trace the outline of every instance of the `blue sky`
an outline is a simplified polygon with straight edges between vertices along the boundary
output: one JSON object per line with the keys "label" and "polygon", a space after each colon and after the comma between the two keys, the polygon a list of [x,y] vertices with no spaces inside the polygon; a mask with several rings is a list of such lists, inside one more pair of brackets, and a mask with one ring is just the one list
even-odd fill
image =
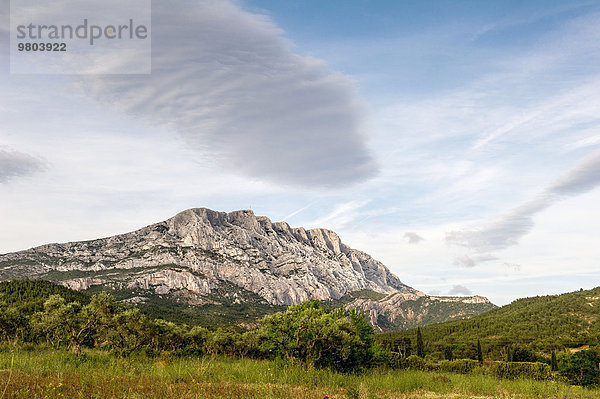
{"label": "blue sky", "polygon": [[[404,282],[429,294],[481,294],[501,305],[523,296],[562,292],[599,285],[600,163],[600,2],[518,1],[477,2],[473,1],[178,1],[169,7],[153,3],[151,76],[58,75],[50,76],[9,74],[5,67],[0,75],[0,221],[0,254],[45,243],[89,239],[129,231],[169,217],[186,208],[205,207],[225,211],[250,208],[256,213],[297,226],[330,228],[338,232],[342,240],[384,262]],[[2,29],[3,65],[7,64],[8,31]]]}

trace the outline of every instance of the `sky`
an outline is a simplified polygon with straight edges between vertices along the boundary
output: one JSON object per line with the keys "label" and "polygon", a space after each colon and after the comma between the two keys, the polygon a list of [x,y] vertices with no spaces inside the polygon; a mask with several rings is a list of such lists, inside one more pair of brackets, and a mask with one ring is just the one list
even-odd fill
{"label": "sky", "polygon": [[[126,232],[166,219],[187,208],[205,207],[221,211],[245,209],[294,226],[331,228],[351,247],[363,250],[389,267],[404,283],[432,295],[484,295],[500,306],[522,297],[566,292],[600,285],[600,75],[600,1],[453,1],[181,0],[152,3],[151,74],[105,74],[101,69],[83,74],[10,74],[9,2],[2,0],[0,41],[0,254],[48,243],[93,239]],[[135,61],[135,54],[125,55],[117,62]]]}

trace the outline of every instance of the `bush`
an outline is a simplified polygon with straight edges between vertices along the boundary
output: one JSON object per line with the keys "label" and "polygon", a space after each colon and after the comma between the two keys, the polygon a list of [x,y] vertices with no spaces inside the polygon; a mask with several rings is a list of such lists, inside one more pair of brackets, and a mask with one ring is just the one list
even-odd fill
{"label": "bush", "polygon": [[389,364],[388,362],[389,367],[394,368],[404,369],[408,367],[406,360],[408,358],[397,352],[391,352],[389,356]]}
{"label": "bush", "polygon": [[469,359],[458,359],[451,361],[443,362],[441,366],[441,370],[444,371],[465,374],[471,373],[479,364],[479,362],[475,360]]}
{"label": "bush", "polygon": [[404,368],[408,368],[418,370],[424,370],[425,368],[425,363],[424,359],[416,355],[412,355],[404,359]]}
{"label": "bush", "polygon": [[425,360],[425,370],[430,371],[440,371],[441,369],[441,363],[439,362],[427,360]]}
{"label": "bush", "polygon": [[600,371],[599,367],[600,359],[600,355],[595,350],[582,350],[584,351],[577,352],[561,361],[559,368],[561,375],[567,379],[570,383],[583,386],[596,385],[600,383]]}
{"label": "bush", "polygon": [[477,349],[475,345],[470,344],[466,345],[467,344],[460,344],[453,352],[453,356],[454,358],[463,359],[471,359],[476,360],[477,358]]}
{"label": "bush", "polygon": [[550,376],[550,366],[544,363],[536,362],[537,363],[519,362],[506,362],[497,361],[490,363],[489,368],[490,372],[497,377],[502,378],[516,379],[517,378],[526,378],[540,380],[548,379]]}

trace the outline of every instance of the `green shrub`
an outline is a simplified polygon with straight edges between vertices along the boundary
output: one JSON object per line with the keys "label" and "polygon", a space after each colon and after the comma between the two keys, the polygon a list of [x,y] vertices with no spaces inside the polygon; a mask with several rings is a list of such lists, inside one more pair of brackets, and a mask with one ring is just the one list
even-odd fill
{"label": "green shrub", "polygon": [[425,368],[425,363],[424,359],[416,355],[412,355],[404,359],[405,368],[408,368],[416,370],[424,370]]}
{"label": "green shrub", "polygon": [[441,369],[441,363],[436,361],[429,360],[425,360],[425,370],[430,371],[440,371]]}
{"label": "green shrub", "polygon": [[488,367],[491,373],[497,377],[502,378],[514,379],[519,378],[527,378],[539,380],[550,378],[550,366],[544,363],[536,362],[537,363],[519,362],[509,362],[493,361]]}
{"label": "green shrub", "polygon": [[582,350],[584,351],[577,352],[563,359],[559,365],[560,374],[567,379],[570,383],[583,386],[596,385],[600,383],[600,371],[599,367],[600,359],[600,354],[594,350]]}
{"label": "green shrub", "polygon": [[442,371],[458,373],[462,374],[466,374],[470,373],[479,365],[478,361],[470,359],[456,359],[458,360],[449,361],[441,363],[441,369]]}

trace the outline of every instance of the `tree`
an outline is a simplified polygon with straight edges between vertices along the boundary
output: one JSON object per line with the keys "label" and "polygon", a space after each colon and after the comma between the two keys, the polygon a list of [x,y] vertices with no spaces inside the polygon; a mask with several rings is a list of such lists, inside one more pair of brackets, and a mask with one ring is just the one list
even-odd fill
{"label": "tree", "polygon": [[27,320],[23,314],[13,307],[6,307],[0,304],[0,340],[7,340],[20,338],[23,339],[28,325]]}
{"label": "tree", "polygon": [[569,380],[572,384],[584,386],[599,384],[600,382],[600,371],[599,367],[600,359],[600,354],[593,350],[582,350],[571,355],[564,361],[560,365],[560,373]]}
{"label": "tree", "polygon": [[195,326],[185,333],[184,340],[185,338],[185,349],[187,353],[197,355],[202,355],[206,353],[207,349],[207,343],[210,335],[210,331],[203,327]]}
{"label": "tree", "polygon": [[444,348],[444,357],[445,359],[450,361],[453,360],[453,353],[452,349],[450,345],[446,345]]}
{"label": "tree", "polygon": [[397,346],[397,350],[402,356],[407,357],[411,355],[412,353],[412,343],[410,338],[406,337],[404,338],[403,338],[399,341]]}
{"label": "tree", "polygon": [[105,293],[102,293],[93,297],[90,303],[83,307],[78,301],[67,303],[63,297],[57,294],[50,296],[44,303],[44,311],[35,313],[32,317],[31,325],[45,335],[48,342],[55,347],[65,344],[76,352],[80,352],[82,346],[95,340],[95,336],[99,330],[108,328],[116,306],[112,298]]}
{"label": "tree", "polygon": [[417,328],[416,345],[416,355],[422,358],[424,358],[425,355],[424,350],[424,345],[423,341],[420,327]]}
{"label": "tree", "polygon": [[379,334],[377,338],[382,347],[390,351],[398,353],[401,357],[409,357],[412,353],[412,343],[410,338],[401,336],[400,334],[392,333],[386,334]]}
{"label": "tree", "polygon": [[121,356],[126,356],[150,343],[150,337],[154,335],[151,321],[137,309],[129,309],[116,313],[112,318],[110,328],[105,331],[103,337],[105,345],[113,349]]}
{"label": "tree", "polygon": [[363,315],[354,310],[339,309],[332,310],[322,307],[319,301],[311,299],[299,305],[290,307],[286,312],[266,316],[261,322],[262,326],[259,332],[262,340],[261,349],[273,357],[295,358],[320,368],[326,367],[343,372],[355,371],[370,363],[374,355],[374,344],[373,329]]}
{"label": "tree", "polygon": [[480,340],[478,340],[477,343],[477,359],[479,363],[483,362],[483,355]]}
{"label": "tree", "polygon": [[558,369],[558,364],[556,355],[555,351],[552,351],[551,358],[551,370],[553,371],[557,371]]}
{"label": "tree", "polygon": [[37,330],[45,336],[48,343],[55,347],[59,347],[64,341],[67,335],[67,331],[72,320],[74,314],[81,305],[76,302],[72,302],[68,306],[60,295],[55,294],[50,296],[43,304],[44,308],[43,312],[38,312],[32,315],[31,322],[32,327]]}
{"label": "tree", "polygon": [[516,345],[512,352],[512,362],[536,362],[537,358],[535,354],[527,347],[519,345]]}

